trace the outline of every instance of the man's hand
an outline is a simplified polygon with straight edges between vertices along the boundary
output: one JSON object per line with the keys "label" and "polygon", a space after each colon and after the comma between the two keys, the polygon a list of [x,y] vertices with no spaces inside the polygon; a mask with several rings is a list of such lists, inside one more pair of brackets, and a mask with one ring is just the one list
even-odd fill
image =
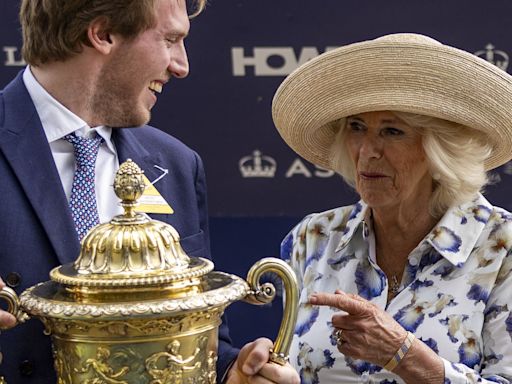
{"label": "man's hand", "polygon": [[226,384],[269,384],[273,383],[282,384],[300,384],[300,379],[297,373],[288,363],[283,366],[269,362],[270,350],[274,344],[268,339],[264,338],[260,338],[245,345],[241,350],[235,362],[228,373]]}
{"label": "man's hand", "polygon": [[[17,321],[15,317],[11,314],[5,311],[1,310],[0,311],[0,329],[7,329],[11,328],[15,326]],[[1,278],[0,279],[0,289],[3,289],[5,286],[5,284]]]}

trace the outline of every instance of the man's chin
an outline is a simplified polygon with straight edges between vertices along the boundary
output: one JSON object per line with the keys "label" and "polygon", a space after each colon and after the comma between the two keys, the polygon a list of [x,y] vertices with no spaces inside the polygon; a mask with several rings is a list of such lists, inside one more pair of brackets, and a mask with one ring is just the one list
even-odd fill
{"label": "man's chin", "polygon": [[126,116],[122,119],[116,119],[111,122],[108,126],[112,128],[134,128],[143,126],[149,123],[152,114],[148,111],[149,112],[145,114],[141,114],[137,116],[132,115],[130,116]]}

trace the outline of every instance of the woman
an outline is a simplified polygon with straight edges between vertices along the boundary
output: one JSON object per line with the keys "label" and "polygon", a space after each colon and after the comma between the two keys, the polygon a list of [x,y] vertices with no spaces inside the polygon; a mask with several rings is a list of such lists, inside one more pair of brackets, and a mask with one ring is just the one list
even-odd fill
{"label": "woman", "polygon": [[314,164],[337,171],[360,194],[361,200],[354,205],[308,216],[291,231],[282,243],[282,257],[289,261],[297,273],[301,291],[299,316],[290,356],[304,383],[346,383],[359,382],[386,383],[512,383],[512,217],[507,211],[491,205],[479,192],[486,183],[486,171],[510,161],[512,145],[512,77],[484,60],[421,35],[397,34],[339,48],[308,62],[289,76],[278,89],[273,104],[273,117],[279,132],[290,147]]}

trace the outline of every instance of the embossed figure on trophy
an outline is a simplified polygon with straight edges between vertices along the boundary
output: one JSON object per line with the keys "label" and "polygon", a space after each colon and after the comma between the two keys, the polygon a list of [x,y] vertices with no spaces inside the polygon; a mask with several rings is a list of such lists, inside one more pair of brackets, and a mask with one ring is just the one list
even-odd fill
{"label": "embossed figure on trophy", "polygon": [[[149,384],[162,384],[171,383],[180,384],[184,383],[183,375],[201,369],[201,358],[199,358],[200,353],[205,351],[207,337],[201,337],[193,354],[184,359],[180,353],[181,343],[177,340],[173,340],[168,344],[166,352],[159,352],[146,359],[146,369],[153,380]],[[164,366],[160,365],[163,359],[165,361]]]}
{"label": "embossed figure on trophy", "polygon": [[110,351],[104,347],[98,347],[96,354],[96,359],[92,358],[87,359],[81,369],[74,369],[78,373],[86,373],[92,370],[95,377],[84,381],[84,384],[128,384],[128,382],[123,380],[116,380],[124,375],[129,371],[129,367],[126,366],[121,368],[118,372],[114,373],[114,371],[108,362],[110,355]]}
{"label": "embossed figure on trophy", "polygon": [[58,349],[53,348],[54,366],[55,370],[58,374],[57,380],[57,384],[72,384],[72,374],[71,376],[72,368],[70,365],[70,358],[69,360],[70,353],[67,360],[63,354],[70,352],[66,350],[70,348],[62,347],[64,348]]}

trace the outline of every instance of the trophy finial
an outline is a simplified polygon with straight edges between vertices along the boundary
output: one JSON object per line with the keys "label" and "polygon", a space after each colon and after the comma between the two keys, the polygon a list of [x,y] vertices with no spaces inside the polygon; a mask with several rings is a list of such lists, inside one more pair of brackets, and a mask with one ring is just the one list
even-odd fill
{"label": "trophy finial", "polygon": [[130,159],[128,159],[121,164],[119,169],[116,174],[114,182],[114,191],[121,201],[121,205],[125,208],[125,215],[130,216],[134,216],[134,207],[138,204],[137,200],[142,196],[145,188],[145,184],[143,176],[143,172],[139,166]]}

